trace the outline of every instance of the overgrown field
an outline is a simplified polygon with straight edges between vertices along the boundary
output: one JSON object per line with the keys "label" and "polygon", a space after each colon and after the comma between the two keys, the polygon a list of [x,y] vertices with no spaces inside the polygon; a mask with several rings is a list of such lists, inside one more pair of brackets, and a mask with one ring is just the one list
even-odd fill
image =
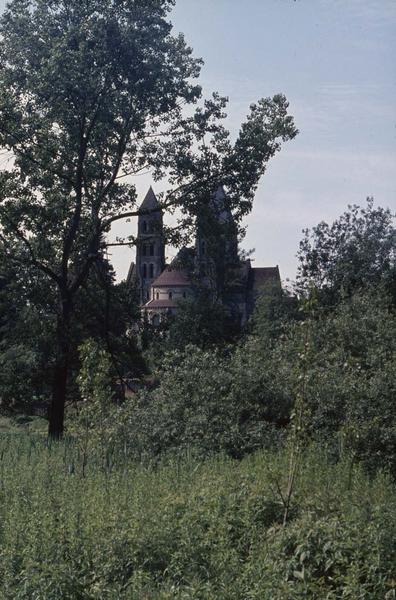
{"label": "overgrown field", "polygon": [[282,498],[288,466],[287,453],[257,453],[239,461],[218,457],[201,463],[186,455],[161,464],[140,464],[118,458],[117,464],[95,462],[91,456],[84,472],[76,443],[65,442],[47,447],[40,437],[24,433],[0,435],[0,600],[78,600],[167,599],[281,600],[299,598],[391,599],[396,597],[396,497],[394,483],[381,474],[370,480],[347,457],[335,464],[324,452],[315,447],[304,455],[293,495],[289,520],[284,528]]}

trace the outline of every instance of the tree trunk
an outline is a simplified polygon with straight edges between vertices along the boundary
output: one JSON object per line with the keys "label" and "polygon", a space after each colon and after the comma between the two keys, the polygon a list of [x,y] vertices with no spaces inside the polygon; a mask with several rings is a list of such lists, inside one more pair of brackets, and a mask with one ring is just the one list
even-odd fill
{"label": "tree trunk", "polygon": [[51,439],[59,439],[63,436],[64,426],[64,417],[68,375],[70,346],[70,330],[71,298],[64,298],[62,301],[61,313],[58,317],[57,323],[56,340],[57,345],[56,352],[56,359],[54,371],[53,381],[52,400],[49,415],[49,425],[48,434]]}

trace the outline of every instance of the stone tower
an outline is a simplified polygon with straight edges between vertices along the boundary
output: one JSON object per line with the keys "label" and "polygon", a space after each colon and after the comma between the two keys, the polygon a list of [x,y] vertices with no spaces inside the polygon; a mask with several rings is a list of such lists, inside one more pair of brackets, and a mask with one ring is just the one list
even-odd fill
{"label": "stone tower", "polygon": [[212,193],[207,214],[204,219],[198,220],[196,242],[195,246],[196,266],[198,274],[201,278],[206,278],[206,281],[212,288],[214,283],[213,278],[220,284],[218,270],[223,276],[227,267],[237,265],[239,261],[238,254],[238,246],[237,229],[230,209],[227,204],[227,199],[224,190],[222,186],[218,186],[217,190]]}
{"label": "stone tower", "polygon": [[150,298],[150,287],[155,278],[161,274],[165,267],[165,246],[163,234],[163,214],[151,185],[139,209],[143,213],[147,212],[147,214],[141,214],[138,218],[138,229],[136,259],[136,268],[139,285],[140,297],[141,304],[145,304]]}

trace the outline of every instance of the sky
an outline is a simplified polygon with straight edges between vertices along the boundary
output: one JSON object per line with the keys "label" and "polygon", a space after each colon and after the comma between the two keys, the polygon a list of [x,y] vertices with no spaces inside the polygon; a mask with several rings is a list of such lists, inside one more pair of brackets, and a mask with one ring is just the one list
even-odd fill
{"label": "sky", "polygon": [[[252,256],[255,266],[279,265],[282,279],[295,278],[297,262],[296,255],[303,228],[313,227],[322,220],[332,222],[351,204],[365,205],[366,196],[374,196],[375,204],[396,209],[396,0],[243,0],[178,0],[171,17],[176,32],[183,32],[195,55],[203,58],[205,63],[200,80],[206,96],[215,90],[229,98],[227,126],[235,137],[252,104],[260,98],[283,92],[291,104],[289,109],[300,132],[295,140],[288,142],[270,162],[257,192],[252,213],[246,220],[247,234],[242,247],[255,250]],[[112,248],[111,257],[119,278],[125,278],[134,250]],[[135,225],[131,223],[118,225],[113,235],[135,233]],[[151,181],[147,175],[136,182],[139,193],[143,197]],[[161,191],[161,187],[156,184],[153,189]],[[4,7],[4,0],[0,0],[0,9]]]}

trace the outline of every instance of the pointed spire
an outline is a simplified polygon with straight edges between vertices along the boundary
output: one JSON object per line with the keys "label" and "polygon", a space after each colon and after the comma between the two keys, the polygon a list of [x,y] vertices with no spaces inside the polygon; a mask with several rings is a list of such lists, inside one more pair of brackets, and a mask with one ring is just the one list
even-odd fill
{"label": "pointed spire", "polygon": [[232,213],[227,203],[225,190],[222,184],[219,184],[216,190],[212,192],[211,201],[211,206],[215,211],[220,222],[232,222],[233,218]]}
{"label": "pointed spire", "polygon": [[224,188],[222,185],[218,185],[218,186],[211,194],[211,206],[217,210],[222,210],[224,206],[224,202],[226,197],[225,193]]}
{"label": "pointed spire", "polygon": [[214,192],[215,199],[219,201],[223,201],[226,196],[225,191],[223,185],[220,184],[217,189],[215,193]]}
{"label": "pointed spire", "polygon": [[153,189],[151,185],[140,207],[140,209],[145,210],[150,210],[158,207],[159,204],[156,196],[153,190]]}

